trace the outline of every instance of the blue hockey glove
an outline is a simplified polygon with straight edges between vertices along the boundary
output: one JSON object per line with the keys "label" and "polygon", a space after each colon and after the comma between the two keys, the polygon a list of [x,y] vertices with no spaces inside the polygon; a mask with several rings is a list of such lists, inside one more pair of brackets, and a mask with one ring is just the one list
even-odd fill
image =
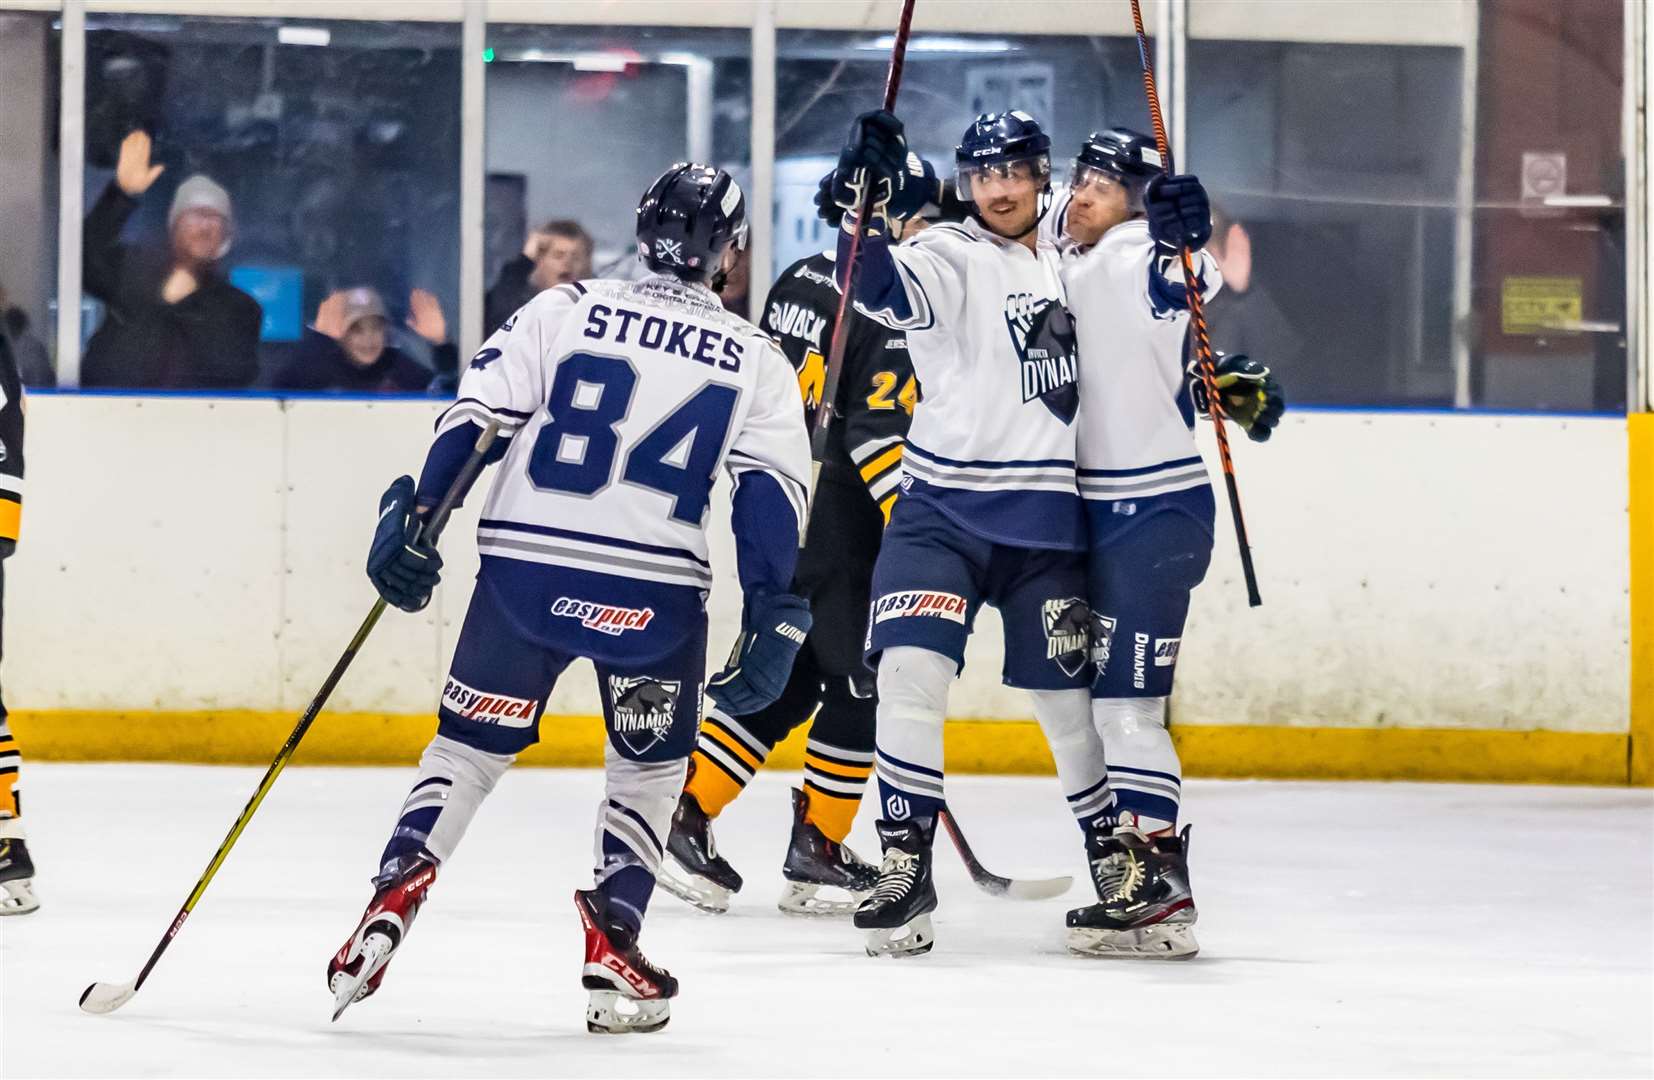
{"label": "blue hockey glove", "polygon": [[1173,176],[1159,175],[1150,180],[1144,193],[1144,205],[1149,231],[1156,242],[1171,251],[1185,246],[1192,254],[1204,247],[1212,235],[1210,203],[1204,187],[1195,175],[1181,174]]}
{"label": "blue hockey glove", "polygon": [[368,577],[386,602],[406,612],[418,612],[428,604],[435,586],[439,583],[442,559],[434,547],[416,540],[422,522],[415,510],[415,481],[405,474],[392,483],[381,498],[379,518],[367,562]]}
{"label": "blue hockey glove", "polygon": [[[919,214],[929,205],[941,206],[945,198],[943,181],[939,180],[931,163],[910,151],[907,156],[906,175],[901,189],[888,207],[889,216],[905,221]],[[832,170],[822,176],[813,200],[819,217],[832,228],[839,228],[846,211],[834,201],[833,187],[837,171]]]}
{"label": "blue hockey glove", "polygon": [[[1267,442],[1285,410],[1284,392],[1268,367],[1252,360],[1244,354],[1220,355],[1214,369],[1215,381],[1225,415],[1239,425],[1249,438],[1257,442]],[[1197,359],[1189,364],[1188,372],[1191,383],[1191,397],[1198,414],[1209,416],[1209,402]]]}
{"label": "blue hockey glove", "polygon": [[812,618],[807,601],[795,595],[783,593],[759,598],[753,601],[726,666],[709,680],[706,693],[717,705],[732,716],[747,716],[768,706],[780,696],[789,678],[794,661],[812,626]]}
{"label": "blue hockey glove", "polygon": [[908,169],[908,152],[902,122],[892,114],[881,110],[861,114],[854,122],[833,174],[831,201],[844,212],[858,211],[865,196],[871,186],[870,220],[887,218],[891,201],[901,192]]}

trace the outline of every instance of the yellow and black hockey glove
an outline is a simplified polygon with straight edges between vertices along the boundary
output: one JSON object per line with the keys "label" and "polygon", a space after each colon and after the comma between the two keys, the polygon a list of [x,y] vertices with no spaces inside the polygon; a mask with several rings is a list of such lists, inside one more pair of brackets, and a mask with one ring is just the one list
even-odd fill
{"label": "yellow and black hockey glove", "polygon": [[[1252,360],[1244,354],[1219,355],[1215,367],[1215,381],[1224,414],[1240,426],[1250,439],[1257,442],[1267,442],[1285,410],[1285,400],[1282,388],[1267,366]],[[1210,413],[1205,383],[1197,359],[1188,365],[1191,398],[1198,414],[1207,417]]]}

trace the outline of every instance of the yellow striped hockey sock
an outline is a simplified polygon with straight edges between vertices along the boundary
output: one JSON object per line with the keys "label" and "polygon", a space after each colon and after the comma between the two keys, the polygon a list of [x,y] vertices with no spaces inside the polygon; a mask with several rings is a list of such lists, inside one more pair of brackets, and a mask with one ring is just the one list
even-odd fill
{"label": "yellow striped hockey sock", "polygon": [[[22,755],[4,720],[0,718],[0,822],[21,817],[20,800],[17,789]],[[0,830],[0,836],[11,835]]]}
{"label": "yellow striped hockey sock", "polygon": [[807,742],[805,759],[804,790],[807,802],[805,818],[831,840],[842,843],[848,835],[872,769],[873,751],[854,751],[832,746],[812,739]]}
{"label": "yellow striped hockey sock", "polygon": [[714,818],[743,791],[772,749],[745,728],[735,719],[715,708],[709,711],[704,719],[692,759],[691,777],[685,787],[708,816]]}

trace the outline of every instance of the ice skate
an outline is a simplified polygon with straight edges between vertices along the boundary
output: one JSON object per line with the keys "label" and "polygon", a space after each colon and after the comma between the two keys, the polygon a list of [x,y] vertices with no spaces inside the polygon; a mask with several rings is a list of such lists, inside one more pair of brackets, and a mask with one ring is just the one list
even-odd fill
{"label": "ice skate", "polygon": [[670,998],[677,996],[678,982],[670,973],[650,963],[637,947],[635,931],[607,916],[607,898],[597,890],[577,890],[575,901],[587,939],[581,984],[591,993],[587,1011],[587,1031],[606,1034],[645,1033],[661,1030],[670,1020]]}
{"label": "ice skate", "polygon": [[1067,913],[1068,949],[1085,956],[1179,960],[1194,957],[1199,950],[1192,929],[1198,915],[1189,885],[1186,855],[1190,831],[1186,826],[1181,836],[1147,837],[1131,825],[1122,825],[1110,832],[1096,831],[1087,837],[1087,853],[1099,902]]}
{"label": "ice skate", "polygon": [[[792,789],[794,820],[789,849],[782,869],[786,884],[777,906],[783,913],[807,916],[842,916],[851,914],[878,882],[879,869],[863,860],[844,844],[831,840],[806,819],[807,800],[802,790]],[[823,887],[848,894],[848,899],[818,896]]]}
{"label": "ice skate", "polygon": [[406,856],[395,869],[375,879],[378,888],[357,929],[328,964],[328,986],[335,996],[335,1008],[332,1019],[336,1021],[351,1004],[372,995],[382,983],[387,966],[404,939],[436,876],[437,866],[424,856]]}
{"label": "ice skate", "polygon": [[27,850],[25,840],[14,838],[0,839],[0,916],[28,914],[39,907],[39,901],[33,891],[32,879],[34,875],[34,867]]}
{"label": "ice skate", "polygon": [[896,822],[881,820],[877,823],[884,854],[875,888],[859,905],[854,915],[854,925],[867,931],[866,951],[869,956],[909,956],[927,953],[934,945],[934,934],[929,914],[937,905],[931,866],[935,819],[920,821]]}
{"label": "ice skate", "polygon": [[701,910],[711,913],[722,913],[728,910],[731,896],[742,888],[742,877],[716,850],[711,830],[711,820],[691,794],[685,792],[679,800],[666,846],[668,858],[663,860],[657,883],[668,892]]}

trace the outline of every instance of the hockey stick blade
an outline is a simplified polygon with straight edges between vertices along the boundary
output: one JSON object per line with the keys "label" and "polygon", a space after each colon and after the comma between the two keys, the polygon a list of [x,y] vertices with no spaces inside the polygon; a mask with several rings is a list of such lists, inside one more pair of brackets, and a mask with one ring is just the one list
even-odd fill
{"label": "hockey stick blade", "polygon": [[131,982],[118,984],[95,982],[86,988],[79,1000],[79,1005],[82,1010],[92,1014],[101,1015],[108,1014],[121,1007],[136,994],[136,984]]}
{"label": "hockey stick blade", "polygon": [[1019,900],[1041,900],[1063,896],[1073,884],[1072,876],[1032,879],[1013,879],[994,874],[987,870],[977,858],[960,829],[950,809],[943,809],[938,815],[973,881],[982,891],[996,897]]}

